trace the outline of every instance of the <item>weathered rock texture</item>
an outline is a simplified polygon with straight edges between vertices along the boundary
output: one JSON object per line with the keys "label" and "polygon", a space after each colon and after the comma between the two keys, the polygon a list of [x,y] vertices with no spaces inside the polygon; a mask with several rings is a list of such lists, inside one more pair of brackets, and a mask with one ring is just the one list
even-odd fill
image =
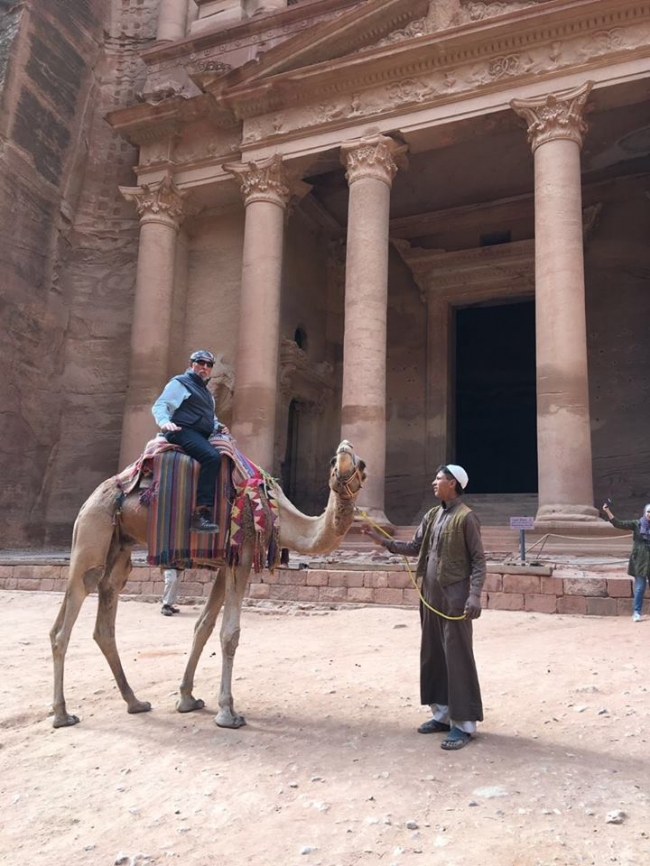
{"label": "weathered rock texture", "polygon": [[143,74],[137,50],[151,40],[155,23],[156,2],[109,3],[104,0],[78,0],[47,4],[30,0],[1,14],[5,40],[13,38],[3,85],[3,147],[0,162],[2,244],[6,254],[2,296],[4,336],[0,348],[0,363],[4,372],[0,387],[4,423],[0,444],[3,469],[0,532],[4,546],[67,539],[79,503],[93,486],[116,468],[125,387],[128,373],[128,345],[137,236],[136,216],[118,194],[117,183],[130,181],[137,152],[112,132],[103,119],[109,109],[133,100]]}

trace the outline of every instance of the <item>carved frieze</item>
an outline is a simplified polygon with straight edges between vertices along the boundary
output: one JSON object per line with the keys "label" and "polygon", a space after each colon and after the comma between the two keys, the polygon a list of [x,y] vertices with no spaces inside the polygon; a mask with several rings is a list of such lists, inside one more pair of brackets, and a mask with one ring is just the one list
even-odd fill
{"label": "carved frieze", "polygon": [[[342,80],[319,82],[317,98],[308,88],[318,86],[295,79],[291,88],[265,89],[258,99],[250,95],[236,105],[244,121],[243,146],[283,137],[311,128],[341,128],[359,118],[370,119],[386,114],[387,109],[397,114],[412,107],[424,107],[457,100],[460,95],[508,82],[512,85],[569,70],[586,69],[606,56],[609,62],[636,56],[650,44],[650,3],[643,3],[626,12],[615,8],[598,17],[594,15],[578,21],[574,17],[545,30],[531,21],[530,30],[508,31],[498,38],[445,47],[444,51],[431,50],[426,53],[405,54],[389,68],[370,63],[367,68],[355,67],[354,91],[345,93]],[[488,18],[488,11],[496,15],[495,4],[475,4],[465,7],[473,14]],[[509,9],[524,8],[525,4],[509,4]],[[544,3],[536,1],[526,5],[543,7]]]}
{"label": "carved frieze", "polygon": [[513,99],[510,104],[514,111],[525,119],[528,125],[528,139],[533,152],[542,144],[557,139],[567,139],[575,142],[581,147],[587,125],[583,119],[584,110],[593,82],[588,82],[581,87],[558,93],[552,93],[542,97],[529,99]]}
{"label": "carved frieze", "polygon": [[523,2],[471,2],[464,4],[464,9],[470,21],[479,21],[505,14],[521,9],[529,8],[539,4],[540,0],[523,0]]}

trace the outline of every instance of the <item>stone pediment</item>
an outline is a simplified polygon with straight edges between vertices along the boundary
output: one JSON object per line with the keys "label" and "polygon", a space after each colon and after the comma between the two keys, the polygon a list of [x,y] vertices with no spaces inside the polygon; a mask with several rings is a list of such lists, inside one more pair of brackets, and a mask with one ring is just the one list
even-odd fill
{"label": "stone pediment", "polygon": [[[485,20],[550,2],[550,0],[487,0],[483,3],[472,0],[366,0],[326,21],[317,20],[310,26],[280,42],[222,78],[227,69],[219,68],[213,78],[221,78],[220,87],[232,88],[254,85],[274,76],[333,61],[349,58],[366,51],[420,38],[434,33]],[[195,71],[194,79],[200,71],[211,72],[207,69]]]}
{"label": "stone pediment", "polygon": [[[409,24],[426,16],[429,6],[429,0],[368,0],[326,22],[320,22],[274,46],[252,61],[224,76],[219,76],[218,89],[243,87],[258,84],[273,76],[352,56],[365,49],[372,47],[395,32],[405,32]],[[210,80],[204,80],[205,89],[210,89]]]}

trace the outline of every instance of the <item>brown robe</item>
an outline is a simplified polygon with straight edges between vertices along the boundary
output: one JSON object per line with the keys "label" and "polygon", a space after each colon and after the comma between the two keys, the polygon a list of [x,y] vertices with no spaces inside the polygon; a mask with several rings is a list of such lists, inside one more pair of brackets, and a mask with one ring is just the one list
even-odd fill
{"label": "brown robe", "polygon": [[[448,705],[450,718],[457,722],[483,720],[482,701],[473,650],[472,620],[449,621],[439,616],[420,603],[422,634],[420,654],[420,691],[422,704]],[[442,506],[432,533],[428,561],[422,589],[423,596],[430,605],[448,616],[462,616],[471,587],[479,593],[485,578],[486,568],[478,518],[471,511],[460,526],[471,561],[471,572],[467,578],[445,587],[441,586],[436,577],[437,572],[439,541],[444,531],[452,531],[451,526],[446,526],[451,516],[462,500],[458,498]],[[385,546],[392,553],[414,556],[419,554],[426,527],[424,519],[410,542],[390,542]]]}

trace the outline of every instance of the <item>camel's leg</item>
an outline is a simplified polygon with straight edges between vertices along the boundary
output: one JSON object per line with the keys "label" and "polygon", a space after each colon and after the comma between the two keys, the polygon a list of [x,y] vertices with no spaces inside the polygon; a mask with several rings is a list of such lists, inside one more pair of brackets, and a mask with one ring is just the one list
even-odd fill
{"label": "camel's leg", "polygon": [[105,575],[98,588],[99,600],[95,630],[93,636],[107,660],[123,698],[127,704],[129,713],[148,712],[151,708],[151,703],[137,700],[126,678],[118,652],[115,637],[115,623],[119,594],[126,583],[131,569],[131,547],[120,547],[114,546],[109,555],[110,562]]}
{"label": "camel's leg", "polygon": [[193,697],[194,678],[198,662],[205,645],[214,629],[216,621],[224,600],[225,590],[224,569],[219,569],[217,573],[208,598],[196,624],[194,630],[193,644],[180,687],[180,697],[175,708],[182,713],[202,709],[205,705],[204,701]]}
{"label": "camel's leg", "polygon": [[219,711],[214,721],[220,727],[237,728],[246,724],[244,716],[235,712],[232,691],[232,677],[235,653],[239,643],[240,631],[241,610],[250,572],[250,562],[228,570],[226,585],[226,596],[221,631],[222,661],[222,669],[221,686],[219,698]]}
{"label": "camel's leg", "polygon": [[[93,523],[92,536],[86,531],[83,521],[78,520],[74,530],[68,582],[63,601],[55,622],[50,632],[54,672],[53,710],[54,714],[53,727],[58,728],[77,724],[80,720],[76,715],[68,714],[64,694],[64,670],[65,658],[72,630],[84,601],[87,596],[97,585],[104,573],[108,551],[113,533],[110,517],[103,519],[103,515],[99,515],[98,519]],[[91,512],[88,517],[94,517]]]}
{"label": "camel's leg", "polygon": [[53,728],[70,726],[76,724],[80,721],[79,717],[68,713],[64,696],[64,669],[65,657],[72,630],[82,605],[88,593],[83,581],[70,581],[66,590],[63,601],[55,622],[50,632],[50,638],[53,656],[54,674],[54,683],[53,706],[54,715]]}

